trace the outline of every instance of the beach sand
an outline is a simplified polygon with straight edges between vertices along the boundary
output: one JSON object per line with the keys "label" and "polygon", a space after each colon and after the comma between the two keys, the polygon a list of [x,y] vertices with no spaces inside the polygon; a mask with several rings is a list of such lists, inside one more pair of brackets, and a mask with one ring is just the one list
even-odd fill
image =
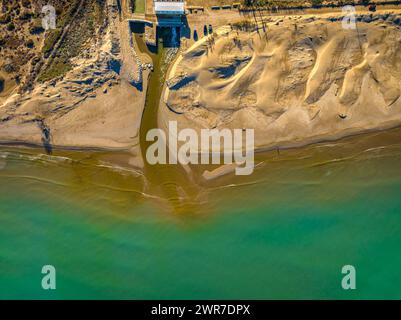
{"label": "beach sand", "polygon": [[[166,129],[168,121],[177,120],[179,128],[193,128],[199,130],[203,128],[255,128],[255,145],[258,150],[295,147],[320,141],[337,139],[350,135],[399,126],[401,122],[400,108],[401,58],[400,10],[380,10],[376,13],[358,12],[357,30],[343,30],[341,22],[344,14],[339,13],[266,17],[266,33],[261,27],[258,32],[234,31],[227,25],[214,29],[214,45],[208,45],[208,37],[202,37],[198,42],[185,41],[189,48],[177,58],[167,77],[170,88],[165,88],[158,114],[159,127]],[[74,61],[75,68],[60,81],[38,84],[29,94],[15,94],[3,99],[0,108],[0,141],[4,143],[25,143],[43,145],[43,126],[49,128],[52,147],[122,149],[131,150],[138,156],[139,130],[144,106],[148,74],[144,74],[143,91],[139,90],[130,83],[130,71],[133,64],[127,39],[127,25],[117,25],[121,51],[117,57],[112,53],[113,39],[109,31],[91,59]],[[115,65],[120,69],[118,73],[109,65]],[[143,164],[139,158],[132,162]],[[235,20],[244,19],[237,15]]]}
{"label": "beach sand", "polygon": [[332,140],[359,133],[399,126],[401,122],[401,102],[400,95],[401,73],[401,43],[400,10],[366,12],[357,14],[357,29],[346,30],[342,28],[343,13],[316,15],[266,17],[266,33],[261,29],[257,32],[236,31],[226,26],[217,30],[213,45],[208,44],[208,38],[203,38],[183,53],[172,67],[168,76],[169,88],[165,89],[159,113],[159,125],[166,129],[168,121],[176,120],[181,128],[218,128],[248,128],[255,129],[255,144],[258,150],[267,149],[295,147],[319,141]]}
{"label": "beach sand", "polygon": [[69,61],[74,68],[63,76],[44,82],[36,82],[32,91],[21,92],[15,88],[11,92],[10,81],[6,81],[6,86],[0,97],[0,142],[10,144],[26,144],[43,145],[44,129],[48,130],[49,136],[47,142],[54,148],[68,148],[77,149],[82,148],[121,149],[128,150],[136,147],[139,142],[139,130],[145,99],[148,71],[144,72],[143,89],[135,87],[132,83],[132,75],[135,69],[134,62],[129,41],[129,26],[125,20],[120,21],[117,14],[110,13],[106,30],[103,34],[87,45],[80,55]]}

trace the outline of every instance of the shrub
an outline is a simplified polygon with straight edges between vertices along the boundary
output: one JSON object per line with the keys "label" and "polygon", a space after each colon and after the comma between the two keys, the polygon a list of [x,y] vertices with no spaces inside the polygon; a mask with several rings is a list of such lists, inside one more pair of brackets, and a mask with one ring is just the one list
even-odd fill
{"label": "shrub", "polygon": [[51,54],[50,53],[54,47],[61,35],[62,34],[62,30],[60,29],[56,29],[54,30],[49,30],[46,34],[45,40],[42,52],[43,52],[44,56],[47,57]]}
{"label": "shrub", "polygon": [[3,66],[4,71],[8,73],[12,73],[12,72],[16,71],[16,69],[14,65],[10,63],[7,64]]}
{"label": "shrub", "polygon": [[63,75],[73,68],[72,67],[68,61],[62,60],[58,60],[56,59],[52,64],[50,68],[46,70],[38,77],[38,81],[42,82],[50,80]]}
{"label": "shrub", "polygon": [[26,8],[29,8],[31,5],[29,0],[23,0],[22,2],[22,6]]}
{"label": "shrub", "polygon": [[21,20],[27,20],[31,19],[32,15],[33,14],[28,11],[23,11],[19,18]]}
{"label": "shrub", "polygon": [[7,30],[10,31],[11,31],[15,30],[15,26],[11,21],[7,26]]}
{"label": "shrub", "polygon": [[34,41],[31,39],[30,39],[26,42],[26,46],[29,48],[33,48],[34,46]]}
{"label": "shrub", "polygon": [[5,15],[0,16],[0,24],[7,24],[11,22],[11,16],[9,14],[5,14]]}
{"label": "shrub", "polygon": [[41,19],[35,19],[35,20],[32,27],[30,29],[30,33],[33,34],[39,34],[43,32],[44,32],[44,30],[42,26],[42,22]]}
{"label": "shrub", "polygon": [[311,0],[311,3],[312,7],[316,8],[321,7],[321,6],[323,2],[323,0]]}

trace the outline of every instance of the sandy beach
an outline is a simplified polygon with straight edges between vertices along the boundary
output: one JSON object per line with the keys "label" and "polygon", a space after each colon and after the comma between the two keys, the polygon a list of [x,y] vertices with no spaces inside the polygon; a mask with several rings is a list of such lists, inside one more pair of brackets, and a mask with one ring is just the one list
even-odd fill
{"label": "sandy beach", "polygon": [[255,129],[256,146],[259,150],[266,149],[295,147],[319,141],[338,139],[349,135],[399,126],[401,122],[400,106],[401,60],[400,45],[401,35],[399,10],[357,13],[357,30],[343,30],[341,22],[344,14],[334,14],[272,17],[266,19],[266,31],[253,32],[233,30],[227,26],[220,28],[214,36],[213,44],[205,40],[196,43],[179,57],[168,75],[169,88],[165,90],[159,114],[159,125],[165,128],[168,121],[176,120],[181,128],[251,128]]}
{"label": "sandy beach", "polygon": [[[177,120],[180,129],[191,128],[199,130],[203,128],[255,128],[256,150],[296,147],[320,141],[338,139],[349,135],[395,127],[401,125],[400,100],[401,69],[400,42],[400,10],[380,10],[374,13],[358,12],[356,30],[343,30],[341,21],[345,15],[339,12],[316,15],[265,16],[265,31],[260,24],[258,31],[246,31],[230,27],[223,13],[215,22],[223,25],[214,27],[213,34],[201,37],[197,42],[187,41],[169,71],[158,114],[159,127],[165,128],[169,120]],[[146,94],[149,71],[145,71],[143,89],[139,89],[132,85],[132,68],[133,62],[127,37],[128,31],[127,25],[116,20],[84,56],[74,59],[74,68],[61,79],[38,83],[31,92],[20,94],[14,92],[0,101],[0,142],[43,145],[43,128],[49,131],[52,147],[120,149],[138,148],[139,132]],[[252,23],[252,17],[245,18],[233,13],[233,23],[246,19]],[[190,19],[190,26],[199,29],[200,18]],[[117,53],[112,51],[116,44],[119,48]]]}
{"label": "sandy beach", "polygon": [[[120,21],[115,7],[108,7],[106,11],[108,15],[105,28],[86,43],[83,50],[71,61],[72,69],[63,76],[46,81],[37,81],[31,91],[22,91],[15,87],[8,89],[12,83],[6,79],[5,89],[0,96],[0,143],[7,144],[26,144],[43,146],[44,129],[48,130],[48,140],[52,148],[91,149],[130,149],[139,143],[139,129],[144,105],[146,90],[140,90],[132,85],[132,72],[133,60],[128,39],[129,33],[128,24]],[[146,89],[148,73],[145,72],[143,84]]]}

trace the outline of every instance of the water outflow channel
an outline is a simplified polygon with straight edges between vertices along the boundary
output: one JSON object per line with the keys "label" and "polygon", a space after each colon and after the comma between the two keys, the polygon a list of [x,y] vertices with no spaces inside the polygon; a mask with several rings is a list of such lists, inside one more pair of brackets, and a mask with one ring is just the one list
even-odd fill
{"label": "water outflow channel", "polygon": [[[134,34],[136,42],[141,52],[148,54],[152,58],[153,64],[153,71],[148,82],[145,106],[142,118],[140,133],[140,139],[141,151],[144,158],[145,168],[145,174],[149,184],[149,191],[165,199],[174,212],[179,214],[194,211],[194,203],[190,200],[195,198],[198,191],[194,183],[192,183],[184,169],[179,165],[162,164],[150,165],[146,160],[146,150],[155,142],[151,141],[146,141],[146,136],[150,129],[158,128],[158,110],[167,70],[172,56],[176,54],[179,45],[178,30],[174,28],[157,28],[157,47],[149,47],[144,43],[143,34],[137,33]],[[187,210],[190,206],[192,210]]]}

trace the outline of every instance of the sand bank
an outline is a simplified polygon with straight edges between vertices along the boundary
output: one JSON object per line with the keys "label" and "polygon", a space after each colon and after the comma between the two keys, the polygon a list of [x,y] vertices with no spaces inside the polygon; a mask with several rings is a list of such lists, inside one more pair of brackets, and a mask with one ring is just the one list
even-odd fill
{"label": "sand bank", "polygon": [[175,120],[179,123],[179,129],[192,128],[199,130],[203,128],[255,128],[255,145],[259,150],[296,147],[315,142],[338,139],[350,135],[399,126],[401,122],[401,101],[400,97],[401,71],[401,45],[400,10],[371,12],[358,13],[356,30],[346,30],[342,28],[342,14],[335,14],[273,17],[267,18],[267,32],[249,32],[232,30],[225,28],[219,29],[212,45],[205,40],[200,41],[183,53],[172,67],[168,76],[169,88],[165,89],[159,113],[159,125],[165,129],[168,121]]}

